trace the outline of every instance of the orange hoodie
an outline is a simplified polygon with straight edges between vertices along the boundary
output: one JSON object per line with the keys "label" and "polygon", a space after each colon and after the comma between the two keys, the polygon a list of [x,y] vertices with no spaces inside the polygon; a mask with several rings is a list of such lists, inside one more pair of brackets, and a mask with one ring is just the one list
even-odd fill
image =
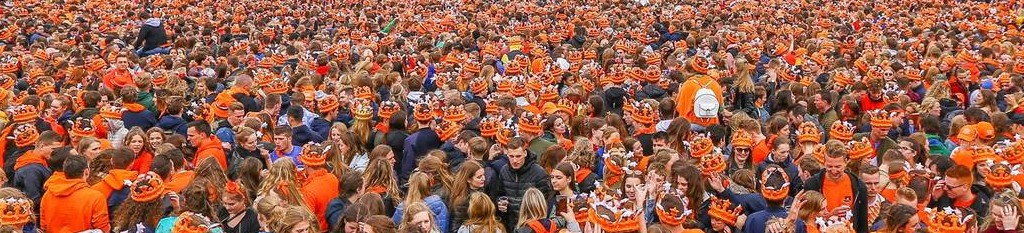
{"label": "orange hoodie", "polygon": [[187,185],[191,183],[195,176],[195,173],[192,171],[185,171],[179,173],[173,174],[171,178],[165,182],[165,187],[170,191],[178,192],[180,193]]}
{"label": "orange hoodie", "polygon": [[338,188],[339,182],[338,178],[324,170],[320,170],[316,171],[312,171],[310,175],[306,178],[301,191],[302,191],[304,200],[314,213],[317,216],[321,229],[329,229],[325,215],[328,204],[331,200],[339,195],[339,190]]}
{"label": "orange hoodie", "polygon": [[45,167],[49,167],[48,166],[47,160],[40,155],[36,154],[34,150],[31,150],[26,152],[16,160],[14,168],[16,170],[27,165],[35,163],[40,164]]}
{"label": "orange hoodie", "polygon": [[104,197],[109,198],[114,191],[124,189],[126,181],[134,180],[138,176],[138,172],[130,170],[118,169],[111,169],[108,174],[104,177],[102,181],[91,186],[90,188],[98,191],[103,194]]}
{"label": "orange hoodie", "polygon": [[85,180],[80,178],[74,179],[69,179],[64,176],[54,176],[47,183],[47,191],[43,196],[40,203],[40,228],[47,232],[79,232],[91,229],[99,229],[106,233],[110,230],[109,218],[106,199],[100,192],[89,188]]}
{"label": "orange hoodie", "polygon": [[227,165],[226,156],[222,146],[221,147],[222,142],[218,138],[211,136],[205,144],[199,145],[197,151],[196,156],[193,162],[193,165],[197,166],[205,159],[211,157],[215,158],[220,165],[221,165],[222,169],[227,170]]}
{"label": "orange hoodie", "polygon": [[709,76],[694,76],[681,85],[679,93],[675,100],[677,105],[676,110],[679,115],[685,118],[692,124],[697,124],[705,127],[719,123],[718,118],[706,119],[697,118],[695,113],[693,103],[696,96],[696,92],[706,85],[710,89],[716,94],[720,107],[724,107],[722,89],[718,82]]}
{"label": "orange hoodie", "polygon": [[[151,165],[153,159],[153,155],[150,151],[143,150],[136,158],[128,169],[129,170],[135,171],[139,173],[142,173],[150,171]],[[131,178],[134,179],[134,177]]]}

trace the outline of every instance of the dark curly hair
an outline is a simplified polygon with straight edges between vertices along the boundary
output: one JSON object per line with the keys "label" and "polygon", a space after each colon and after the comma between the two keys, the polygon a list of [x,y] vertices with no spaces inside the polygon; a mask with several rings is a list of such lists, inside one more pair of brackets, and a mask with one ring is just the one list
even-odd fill
{"label": "dark curly hair", "polygon": [[114,232],[129,231],[134,228],[140,223],[148,227],[156,228],[158,222],[163,216],[162,211],[165,209],[163,205],[162,199],[157,199],[146,202],[138,202],[130,198],[118,207],[113,216],[112,228]]}

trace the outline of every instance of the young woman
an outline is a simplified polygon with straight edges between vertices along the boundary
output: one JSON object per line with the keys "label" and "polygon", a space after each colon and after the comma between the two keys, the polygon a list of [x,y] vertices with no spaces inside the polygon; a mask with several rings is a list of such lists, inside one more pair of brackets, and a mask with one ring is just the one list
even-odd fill
{"label": "young woman", "polygon": [[[396,228],[395,224],[387,217],[382,215],[374,215],[368,217],[362,222],[360,224],[360,230],[365,233],[394,233],[401,228]],[[401,232],[421,232],[420,230],[416,229],[408,229]]]}
{"label": "young woman", "polygon": [[242,126],[238,126],[234,128],[235,138],[238,143],[236,143],[232,151],[234,154],[243,159],[248,158],[254,158],[260,160],[262,165],[261,169],[266,169],[270,163],[269,158],[269,152],[265,152],[265,150],[258,148],[259,142],[256,131],[250,128]]}
{"label": "young woman", "polygon": [[[529,188],[524,195],[520,206],[519,219],[517,223],[515,232],[535,233],[548,232],[547,229],[565,229],[571,232],[582,232],[581,228],[572,213],[567,212],[563,213],[559,213],[559,216],[554,218],[548,218],[547,204],[543,195],[537,188]],[[573,209],[570,204],[570,209]]]}
{"label": "young woman", "polygon": [[800,204],[794,204],[796,208],[791,208],[790,212],[796,217],[789,217],[796,220],[794,225],[797,232],[820,232],[825,229],[818,229],[818,224],[815,223],[816,219],[823,214],[828,212],[825,200],[824,195],[816,191],[807,191],[803,193],[802,198],[799,196],[797,197]]}
{"label": "young woman", "polygon": [[595,163],[596,156],[593,146],[588,139],[578,137],[575,146],[569,156],[572,163],[578,167],[573,177],[576,182],[580,193],[589,193],[597,189],[595,184],[598,176],[592,169]]}
{"label": "young woman", "polygon": [[79,142],[78,146],[76,147],[76,151],[85,156],[91,161],[99,156],[101,151],[102,151],[101,146],[101,142],[97,139],[93,137],[83,137]]}
{"label": "young woman", "polygon": [[[429,188],[430,193],[437,195],[446,203],[450,203],[450,195],[452,188],[454,182],[450,173],[448,164],[443,162],[442,159],[443,154],[436,156],[426,156],[420,159],[417,167],[419,171],[427,174],[430,179]],[[440,152],[438,149],[431,152]]]}
{"label": "young woman", "polygon": [[[197,166],[195,172],[195,179],[205,179],[217,185],[212,185],[213,190],[219,193],[223,193],[223,184],[225,184],[229,181],[224,170],[220,166],[216,159],[208,158],[200,162]],[[210,200],[212,205],[217,206],[221,205],[219,198],[214,198]],[[215,215],[209,215],[212,217]]]}
{"label": "young woman", "polygon": [[564,148],[571,149],[574,143],[570,140],[571,136],[568,129],[567,120],[559,114],[554,114],[549,116],[543,124],[544,133],[543,138],[551,140]]}
{"label": "young woman", "polygon": [[898,150],[905,160],[910,164],[924,164],[927,159],[927,152],[922,145],[909,138],[904,138],[899,141],[898,146]]}
{"label": "young woman", "polygon": [[145,132],[140,128],[131,128],[126,135],[124,140],[122,146],[131,149],[135,154],[135,160],[129,168],[130,170],[142,173],[150,171],[150,166],[153,160],[152,148],[150,146],[148,138]]}
{"label": "young woman", "polygon": [[754,168],[751,156],[752,152],[752,140],[751,135],[743,130],[738,130],[733,133],[732,146],[733,151],[729,161],[728,166],[725,173],[730,175],[741,169],[753,170]]}
{"label": "young woman", "polygon": [[282,159],[273,163],[269,172],[264,179],[258,192],[256,202],[258,203],[261,198],[269,196],[273,196],[283,200],[283,204],[305,206],[305,201],[303,201],[296,177],[296,167],[293,161],[289,159]]}
{"label": "young woman", "polygon": [[281,233],[300,233],[319,232],[317,220],[306,208],[299,206],[289,206],[271,219],[269,226],[270,232]]}
{"label": "young woman", "polygon": [[[552,187],[555,190],[556,196],[564,196],[568,198],[574,197],[578,193],[574,177],[575,172],[571,163],[563,162],[555,166],[553,170],[549,173],[550,175]],[[554,207],[555,200],[549,200],[549,207]]]}
{"label": "young woman", "polygon": [[450,226],[455,227],[462,226],[467,217],[471,202],[471,195],[481,190],[486,184],[485,170],[481,164],[474,160],[469,160],[464,162],[460,165],[459,170],[455,176],[455,181],[469,181],[467,182],[453,182],[452,190],[449,194],[451,214],[451,219]]}
{"label": "young woman", "polygon": [[[413,216],[408,213],[413,211],[405,209],[418,204],[424,204],[429,207],[429,211],[433,212],[430,216],[437,216],[437,220],[434,226],[441,230],[441,232],[448,232],[448,219],[449,211],[446,204],[439,195],[431,194],[431,175],[422,171],[413,173],[410,177],[407,195],[403,203],[398,206],[392,218],[395,223],[399,223],[410,220],[406,217]],[[423,158],[429,158],[429,156]]]}
{"label": "young woman", "polygon": [[160,145],[164,143],[165,137],[164,133],[160,128],[154,127],[146,131],[146,134],[148,138],[149,145]]}
{"label": "young woman", "polygon": [[903,204],[896,204],[891,206],[884,221],[884,225],[877,233],[911,233],[916,232],[916,229],[922,228],[920,216],[918,211],[915,207]]}
{"label": "young woman", "polygon": [[330,133],[328,141],[329,141],[333,142],[342,140],[342,136],[346,134],[348,134],[348,127],[343,123],[338,122],[340,123],[335,123],[331,126]]}
{"label": "young woman", "polygon": [[448,232],[443,230],[441,225],[446,223],[439,222],[444,217],[435,217],[430,208],[425,204],[421,202],[415,202],[410,204],[403,215],[401,223],[398,228],[403,232],[437,233]]}
{"label": "young woman", "polygon": [[254,209],[251,208],[251,199],[248,198],[248,192],[244,186],[240,183],[231,181],[226,184],[224,195],[221,198],[223,205],[218,212],[219,219],[221,219],[221,225],[225,233],[236,233],[257,232],[261,227]]}
{"label": "young woman", "polygon": [[356,135],[350,134],[345,134],[341,136],[342,140],[338,141],[337,145],[343,159],[347,164],[349,169],[356,171],[365,171],[367,164],[369,161],[367,151],[367,149],[359,144],[355,139]]}
{"label": "young woman", "polygon": [[396,206],[396,204],[400,202],[402,197],[397,186],[397,182],[394,171],[391,165],[387,161],[379,160],[371,161],[367,167],[366,171],[363,175],[363,179],[365,183],[365,192],[378,194],[382,199],[384,207],[383,214],[393,216]]}
{"label": "young woman", "polygon": [[983,220],[980,228],[985,232],[1020,232],[1024,229],[1024,225],[1020,224],[1021,219],[1024,218],[1024,209],[1013,191],[1005,191],[995,195],[991,202],[989,209],[989,214]]}
{"label": "young woman", "polygon": [[489,197],[485,194],[481,192],[474,192],[469,197],[469,202],[468,217],[464,224],[460,225],[457,233],[504,233],[505,231],[504,227],[495,215],[495,206]]}
{"label": "young woman", "polygon": [[150,172],[151,173],[142,174],[133,182],[130,188],[130,199],[121,204],[113,214],[112,232],[154,232],[160,219],[164,216],[165,211],[169,207],[164,205],[163,199],[165,194],[165,188],[162,180],[157,174]]}

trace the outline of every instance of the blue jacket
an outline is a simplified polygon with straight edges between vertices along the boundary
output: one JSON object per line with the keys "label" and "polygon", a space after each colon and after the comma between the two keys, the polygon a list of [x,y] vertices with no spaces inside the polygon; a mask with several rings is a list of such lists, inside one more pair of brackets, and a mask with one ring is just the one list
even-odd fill
{"label": "blue jacket", "polygon": [[738,194],[727,188],[719,195],[722,197],[728,198],[731,202],[738,205],[743,207],[743,210],[747,213],[752,213],[756,212],[761,211],[767,208],[767,202],[761,195],[756,193],[752,193]]}
{"label": "blue jacket", "polygon": [[130,130],[134,127],[139,127],[144,130],[146,130],[152,127],[157,125],[157,120],[156,115],[148,110],[143,110],[138,112],[126,111],[122,112],[122,119],[125,128]]}
{"label": "blue jacket", "polygon": [[329,228],[332,229],[336,228],[339,220],[346,208],[351,204],[348,199],[344,198],[334,198],[329,202],[325,212],[325,217],[327,221]]}
{"label": "blue jacket", "polygon": [[270,153],[270,157],[271,161],[275,161],[280,158],[287,157],[291,158],[296,165],[296,166],[300,168],[304,167],[304,166],[299,159],[300,154],[301,156],[302,147],[293,145],[293,148],[290,154],[279,154],[279,150],[275,150],[271,152]]}
{"label": "blue jacket", "polygon": [[24,192],[27,197],[33,200],[35,210],[38,211],[39,203],[44,191],[43,186],[46,181],[52,175],[52,171],[50,170],[42,164],[36,163],[25,165],[15,170],[14,176],[12,180],[13,184],[13,187]]}
{"label": "blue jacket", "polygon": [[[435,223],[438,227],[441,232],[448,232],[449,226],[449,216],[448,218],[449,213],[448,208],[442,199],[437,195],[432,195],[422,200],[429,208],[435,217]],[[397,226],[401,224],[404,212],[404,203],[398,206],[395,211],[392,219]]]}
{"label": "blue jacket", "polygon": [[171,115],[167,115],[160,118],[156,125],[165,131],[170,131],[182,135],[187,135],[187,122],[182,118],[178,116]]}
{"label": "blue jacket", "polygon": [[326,139],[330,138],[330,130],[333,123],[328,121],[321,117],[314,118],[309,126],[310,129],[318,134],[322,138]]}
{"label": "blue jacket", "polygon": [[292,127],[292,131],[293,135],[292,140],[292,144],[296,146],[302,146],[309,142],[315,142],[319,143],[324,141],[324,138],[317,133],[311,130],[307,125],[301,125],[297,127]]}
{"label": "blue jacket", "polygon": [[771,218],[786,218],[788,215],[788,210],[783,207],[768,207],[767,209],[751,214],[747,219],[743,228],[745,232],[765,232],[766,224]]}
{"label": "blue jacket", "polygon": [[421,128],[405,139],[405,144],[403,150],[403,155],[399,161],[398,178],[398,183],[401,184],[406,183],[419,158],[427,154],[429,151],[440,148],[443,142],[440,139],[434,130],[430,128]]}

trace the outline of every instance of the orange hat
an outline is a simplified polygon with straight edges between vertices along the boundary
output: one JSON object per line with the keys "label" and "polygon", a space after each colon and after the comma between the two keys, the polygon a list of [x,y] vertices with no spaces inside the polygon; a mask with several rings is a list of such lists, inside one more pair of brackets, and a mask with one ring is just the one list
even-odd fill
{"label": "orange hat", "polygon": [[[10,113],[13,117],[13,121],[16,123],[34,123],[40,116],[38,111],[36,107],[32,105],[19,105],[12,108]],[[120,115],[117,116],[120,118]]]}
{"label": "orange hat", "polygon": [[717,152],[708,155],[702,156],[700,160],[700,168],[703,175],[707,176],[719,174],[723,173],[726,169],[727,162],[722,154]]}
{"label": "orange hat", "polygon": [[[171,231],[173,233],[205,233],[210,232],[208,224],[209,224],[209,220],[204,216],[200,214],[191,212],[184,212],[178,216]],[[201,219],[197,222],[196,219]]]}
{"label": "orange hat", "polygon": [[39,137],[40,132],[39,132],[34,124],[29,123],[27,124],[20,124],[16,126],[12,134],[15,136],[14,140],[17,147],[25,147],[34,144]]}
{"label": "orange hat", "polygon": [[1012,184],[1014,176],[1020,172],[1020,166],[1018,165],[1011,166],[1010,164],[1005,162],[996,163],[991,166],[989,174],[985,176],[985,180],[988,185],[992,187],[1003,188],[1010,187]]}
{"label": "orange hat", "polygon": [[892,127],[892,121],[888,112],[883,110],[876,110],[871,115],[871,120],[870,124],[872,128],[881,129],[888,129]]}
{"label": "orange hat", "polygon": [[442,107],[443,113],[444,111],[443,118],[444,120],[453,122],[458,123],[465,121],[467,117],[466,112],[464,107],[459,105],[453,105],[447,106]]}
{"label": "orange hat", "polygon": [[830,128],[829,135],[830,139],[838,140],[844,142],[848,142],[852,140],[854,132],[857,128],[855,126],[847,122],[843,121],[835,121]]}
{"label": "orange hat", "polygon": [[[762,196],[767,200],[774,201],[781,201],[788,197],[790,187],[790,179],[786,173],[782,169],[774,168],[769,168],[762,171],[761,180],[762,187],[761,192]],[[782,184],[776,185],[779,187],[769,186],[768,183],[770,177],[777,177],[782,178],[784,182]]]}
{"label": "orange hat", "polygon": [[962,127],[957,135],[958,140],[969,141],[973,141],[977,139],[978,133],[975,125],[967,125]]}
{"label": "orange hat", "polygon": [[973,148],[974,151],[973,156],[973,162],[971,166],[981,163],[990,162],[1001,162],[1002,160],[995,152],[991,147],[985,146],[978,146]]}
{"label": "orange hat", "polygon": [[1024,163],[1024,140],[1019,140],[1009,144],[1005,149],[1001,150],[1001,154],[1004,160],[1013,165],[1019,165]]}
{"label": "orange hat", "polygon": [[439,138],[443,141],[447,141],[453,138],[460,132],[462,127],[460,123],[452,121],[447,120],[443,120],[441,123],[437,124],[435,130],[438,134]]}
{"label": "orange hat", "polygon": [[743,213],[743,207],[738,205],[734,209],[731,202],[727,199],[720,199],[716,197],[712,197],[710,206],[709,211],[709,215],[714,219],[721,221],[727,225],[735,227],[738,216]]}
{"label": "orange hat", "polygon": [[752,147],[753,143],[753,140],[751,134],[743,130],[738,130],[733,134],[732,141],[732,146],[733,148],[742,147],[748,148]]}
{"label": "orange hat", "polygon": [[140,175],[132,183],[130,197],[137,202],[149,202],[163,197],[165,193],[165,187],[163,181],[160,176],[153,172],[148,172]]}
{"label": "orange hat", "polygon": [[510,140],[516,136],[516,132],[515,128],[511,127],[502,127],[498,129],[497,134],[495,138],[495,141],[500,145],[504,146],[508,144]]}
{"label": "orange hat", "polygon": [[108,105],[100,108],[100,114],[103,118],[108,119],[116,119],[120,120],[125,109],[121,107],[112,105]]}
{"label": "orange hat", "polygon": [[41,81],[37,83],[36,84],[35,91],[36,89],[36,94],[41,96],[44,95],[55,92],[55,84],[54,82],[49,80],[44,80],[46,81]]}
{"label": "orange hat", "polygon": [[[679,194],[677,190],[666,190],[661,193],[658,203],[655,206],[655,211],[660,222],[668,226],[681,226],[685,221],[691,217],[692,211],[688,209],[688,199],[684,196]],[[679,206],[665,206],[666,201],[668,203],[679,203]]]}
{"label": "orange hat", "polygon": [[0,73],[0,89],[7,90],[13,90],[16,81],[13,77],[7,74],[4,74]]}
{"label": "orange hat", "polygon": [[558,90],[557,87],[553,86],[547,86],[542,88],[541,87],[540,95],[540,99],[547,102],[552,102],[556,100],[559,96]]}
{"label": "orange hat", "polygon": [[974,155],[975,151],[973,148],[963,147],[958,147],[954,148],[951,152],[950,158],[955,164],[964,166],[974,170]]}
{"label": "orange hat", "polygon": [[993,126],[991,123],[984,121],[975,124],[975,129],[977,130],[977,134],[978,138],[985,140],[991,140],[995,139],[995,131]]}
{"label": "orange hat", "polygon": [[696,56],[690,61],[689,65],[694,71],[700,74],[707,74],[709,69],[709,61],[705,58],[700,56]]}
{"label": "orange hat", "polygon": [[801,124],[797,130],[798,136],[798,143],[821,143],[821,134],[818,130],[817,125],[809,121],[806,121]]}
{"label": "orange hat", "polygon": [[848,143],[849,155],[849,160],[854,160],[869,159],[874,158],[874,149],[869,141],[868,141],[866,137],[859,141],[852,141]]}
{"label": "orange hat", "polygon": [[357,101],[356,106],[354,110],[354,118],[357,120],[367,121],[371,120],[373,115],[373,111],[372,107],[368,101]]}
{"label": "orange hat", "polygon": [[389,121],[393,115],[401,110],[401,106],[396,102],[388,100],[390,101],[382,101],[379,107],[378,114],[380,121],[384,122]]}
{"label": "orange hat", "polygon": [[327,95],[317,100],[317,104],[319,108],[320,112],[325,114],[333,112],[337,110],[340,106],[339,102],[337,97],[333,95]]}
{"label": "orange hat", "polygon": [[487,138],[492,138],[497,134],[498,130],[501,126],[500,119],[492,117],[488,117],[481,119],[479,128],[480,126],[481,136]]}
{"label": "orange hat", "polygon": [[269,94],[285,94],[288,92],[289,88],[288,84],[285,82],[281,81],[277,80],[279,81],[274,81],[269,84],[270,85],[264,86],[264,91],[265,91]]}
{"label": "orange hat", "polygon": [[631,116],[635,122],[641,125],[651,125],[655,124],[659,117],[657,111],[650,105],[646,103],[641,103],[636,106],[634,111]]}
{"label": "orange hat", "polygon": [[948,207],[941,210],[930,208],[925,208],[924,213],[926,217],[920,220],[927,226],[928,232],[937,233],[959,233],[966,232],[969,227],[974,224],[969,224],[968,222],[974,219],[976,215],[965,213],[957,208],[950,208]]}
{"label": "orange hat", "polygon": [[541,113],[547,115],[553,114],[557,112],[558,112],[558,108],[556,104],[552,102],[545,102],[541,110]]}
{"label": "orange hat", "polygon": [[222,91],[221,93],[217,94],[214,101],[210,104],[209,108],[216,118],[227,118],[230,113],[230,105],[234,102],[238,102],[231,95],[228,91]]}
{"label": "orange hat", "polygon": [[713,150],[714,146],[712,140],[708,137],[704,135],[700,134],[694,134],[694,136],[689,140],[690,144],[691,158],[699,159],[703,156],[709,154]]}
{"label": "orange hat", "polygon": [[330,148],[330,146],[324,146],[318,143],[312,142],[303,145],[299,160],[306,166],[309,167],[318,167],[323,166],[326,162],[326,153]]}
{"label": "orange hat", "polygon": [[33,204],[31,200],[26,198],[12,196],[4,199],[0,199],[0,221],[5,225],[18,225],[27,223],[32,221],[33,211]]}
{"label": "orange hat", "polygon": [[485,95],[487,91],[488,87],[488,82],[484,79],[477,79],[470,81],[470,89],[473,94],[478,95]]}
{"label": "orange hat", "polygon": [[358,87],[354,88],[354,92],[353,96],[357,99],[361,99],[372,100],[372,99],[374,95],[369,86],[361,86],[363,87]]}
{"label": "orange hat", "polygon": [[93,127],[93,123],[91,119],[83,118],[77,118],[73,123],[72,128],[71,135],[81,137],[90,136],[94,136],[96,129]]}
{"label": "orange hat", "polygon": [[543,120],[540,115],[527,112],[524,112],[518,120],[518,125],[520,132],[528,133],[533,134],[538,134],[542,133],[541,123]]}
{"label": "orange hat", "polygon": [[416,105],[415,104],[414,117],[418,122],[426,122],[434,119],[434,118],[430,105],[426,103],[421,103]]}

